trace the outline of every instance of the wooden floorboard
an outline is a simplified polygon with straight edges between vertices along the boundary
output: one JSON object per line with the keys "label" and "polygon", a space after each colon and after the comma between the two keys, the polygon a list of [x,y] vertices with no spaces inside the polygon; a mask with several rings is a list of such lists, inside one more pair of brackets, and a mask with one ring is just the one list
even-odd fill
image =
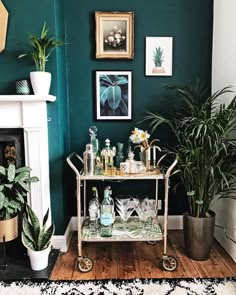
{"label": "wooden floorboard", "polygon": [[164,271],[161,265],[161,261],[163,253],[163,240],[153,245],[143,242],[126,242],[108,243],[104,242],[90,243],[83,243],[83,255],[93,258],[94,268],[89,273],[83,273],[78,270],[77,263],[77,233],[75,232],[71,241],[68,251],[60,255],[50,277],[51,280],[82,280],[105,279],[121,279],[144,278],[170,278],[215,277],[236,277],[236,265],[231,258],[218,242],[214,241],[209,260],[203,261],[195,261],[188,258],[185,253],[184,248],[182,231],[168,231],[167,254],[175,256],[178,261],[178,267],[175,271],[171,272]]}

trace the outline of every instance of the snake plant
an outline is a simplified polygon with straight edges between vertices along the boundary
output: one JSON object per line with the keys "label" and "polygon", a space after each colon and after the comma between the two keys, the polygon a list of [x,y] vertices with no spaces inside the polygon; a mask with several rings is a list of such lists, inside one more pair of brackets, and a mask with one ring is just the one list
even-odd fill
{"label": "snake plant", "polygon": [[32,51],[30,52],[19,55],[18,58],[27,57],[25,56],[30,57],[32,58],[34,62],[36,67],[36,71],[43,71],[44,73],[46,66],[47,61],[48,63],[48,59],[52,52],[56,47],[62,46],[65,43],[59,40],[58,40],[54,37],[49,38],[48,36],[49,28],[46,27],[46,23],[44,23],[39,37],[31,33],[28,34],[29,42],[29,44],[28,44]]}
{"label": "snake plant", "polygon": [[189,85],[184,86],[172,85],[165,87],[169,90],[174,91],[176,98],[181,98],[181,105],[178,110],[168,111],[164,114],[148,111],[143,121],[148,121],[153,131],[163,124],[169,127],[170,133],[176,140],[176,144],[169,149],[178,160],[178,165],[180,179],[186,189],[189,204],[190,215],[197,217],[206,217],[212,202],[220,198],[228,197],[235,198],[236,184],[236,167],[235,163],[236,155],[236,140],[234,132],[236,128],[236,96],[232,99],[231,103],[227,105],[219,102],[218,98],[231,92],[230,87],[226,87],[210,95],[205,85],[198,80]]}
{"label": "snake plant", "polygon": [[21,237],[23,245],[27,248],[36,251],[40,251],[45,249],[49,247],[51,239],[54,233],[55,229],[55,224],[51,224],[47,229],[46,227],[49,214],[49,208],[43,218],[42,226],[40,223],[38,218],[34,212],[29,205],[26,205],[26,213],[23,218],[22,225],[22,230]]}
{"label": "snake plant", "polygon": [[22,209],[25,203],[25,199],[26,195],[30,192],[30,182],[36,182],[39,180],[38,177],[30,177],[30,173],[31,169],[28,167],[23,167],[16,169],[15,164],[9,164],[9,166],[7,167],[0,166],[0,220],[7,220],[16,216]]}

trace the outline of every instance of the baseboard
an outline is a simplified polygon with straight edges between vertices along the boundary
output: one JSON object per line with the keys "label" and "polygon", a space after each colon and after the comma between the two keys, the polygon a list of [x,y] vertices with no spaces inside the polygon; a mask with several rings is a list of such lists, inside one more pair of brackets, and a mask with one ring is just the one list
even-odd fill
{"label": "baseboard", "polygon": [[54,235],[52,239],[52,247],[55,249],[60,249],[60,251],[65,252],[67,251],[72,237],[72,234],[74,230],[73,223],[72,219],[74,218],[72,217],[69,222],[64,235]]}
{"label": "baseboard", "polygon": [[225,234],[223,229],[219,228],[216,227],[214,236],[215,238],[226,251],[232,258],[234,261],[235,263],[236,261],[236,247],[235,243],[233,243],[230,239],[229,240]]}

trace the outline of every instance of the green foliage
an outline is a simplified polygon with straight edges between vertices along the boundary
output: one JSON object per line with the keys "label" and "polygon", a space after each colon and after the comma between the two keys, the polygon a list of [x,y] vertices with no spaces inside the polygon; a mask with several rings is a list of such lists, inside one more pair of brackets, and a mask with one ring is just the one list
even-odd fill
{"label": "green foliage", "polygon": [[208,95],[208,92],[205,86],[197,80],[191,86],[167,86],[167,89],[174,91],[177,96],[182,98],[182,105],[178,112],[175,111],[164,115],[148,111],[144,121],[149,121],[152,132],[162,124],[169,126],[171,132],[175,137],[177,141],[176,145],[169,150],[177,157],[178,161],[177,167],[180,171],[179,176],[186,190],[189,202],[190,214],[197,217],[205,217],[212,202],[219,198],[230,197],[235,198],[236,184],[236,168],[235,164],[236,148],[236,140],[233,133],[236,127],[236,98],[235,96],[229,105],[217,103],[217,99],[222,95],[231,92],[230,87],[226,87],[218,91],[212,95]]}
{"label": "green foliage", "polygon": [[42,226],[41,226],[38,218],[32,209],[27,205],[26,206],[26,211],[27,215],[25,214],[23,218],[22,227],[22,235],[21,233],[22,242],[25,247],[35,251],[40,251],[45,249],[49,247],[51,239],[54,233],[55,229],[55,224],[51,224],[46,230],[46,226],[49,214],[49,208],[47,211],[43,219],[43,221]]}
{"label": "green foliage", "polygon": [[104,116],[106,111],[106,115],[121,115],[125,116],[128,115],[128,103],[127,88],[128,80],[126,77],[117,75],[101,75],[100,78],[100,98],[101,112]]}
{"label": "green foliage", "polygon": [[6,220],[12,218],[18,214],[22,209],[25,203],[25,199],[24,198],[30,190],[30,182],[37,182],[39,179],[36,177],[30,177],[30,173],[31,169],[28,167],[22,167],[18,169],[15,168],[15,165],[11,164],[6,168],[0,165],[0,220]]}
{"label": "green foliage", "polygon": [[36,70],[39,71],[45,71],[46,64],[48,61],[48,59],[54,49],[57,47],[64,45],[64,42],[58,40],[54,37],[50,38],[48,36],[49,29],[45,27],[47,26],[45,22],[42,28],[40,36],[38,37],[31,33],[28,34],[29,42],[29,44],[28,44],[32,51],[31,52],[22,54],[17,57],[20,58],[27,56],[32,58],[36,66]]}
{"label": "green foliage", "polygon": [[157,49],[156,47],[153,53],[153,60],[156,68],[157,67],[161,67],[164,60],[163,53],[163,49],[161,49],[160,45]]}

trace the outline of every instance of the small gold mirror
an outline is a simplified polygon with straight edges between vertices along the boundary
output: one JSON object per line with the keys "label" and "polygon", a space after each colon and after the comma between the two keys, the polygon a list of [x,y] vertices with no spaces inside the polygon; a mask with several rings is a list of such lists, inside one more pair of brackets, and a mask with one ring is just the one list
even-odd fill
{"label": "small gold mirror", "polygon": [[4,6],[1,0],[0,1],[0,52],[2,52],[5,48],[6,36],[7,28],[8,16],[8,12]]}

